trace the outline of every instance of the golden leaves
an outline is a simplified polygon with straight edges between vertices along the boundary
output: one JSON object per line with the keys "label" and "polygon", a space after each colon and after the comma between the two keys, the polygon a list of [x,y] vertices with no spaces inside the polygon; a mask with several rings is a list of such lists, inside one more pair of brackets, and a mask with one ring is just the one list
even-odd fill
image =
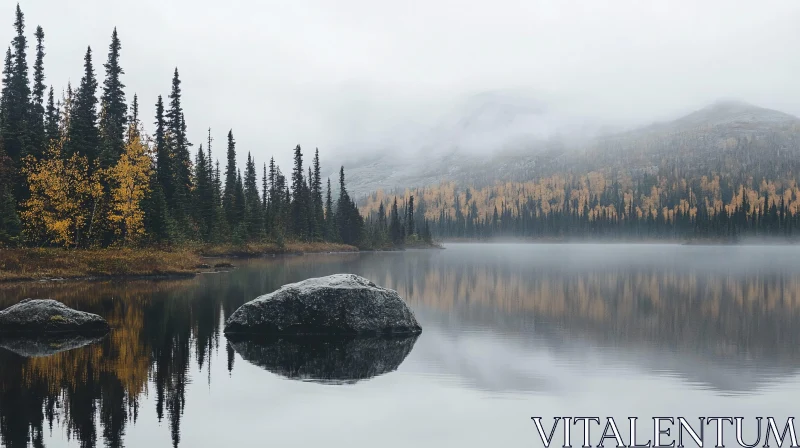
{"label": "golden leaves", "polygon": [[101,171],[95,166],[92,171],[86,157],[74,154],[68,158],[62,157],[64,138],[52,144],[41,161],[29,156],[24,161],[23,172],[27,177],[31,195],[24,203],[24,209],[21,215],[28,235],[36,239],[46,239],[65,247],[78,246],[83,238],[90,238],[93,226],[98,203],[102,198]]}
{"label": "golden leaves", "polygon": [[108,215],[108,219],[115,234],[122,238],[121,244],[126,245],[134,243],[144,235],[144,213],[141,207],[141,201],[145,198],[149,187],[148,182],[151,172],[151,160],[148,148],[135,133],[130,133],[132,137],[125,146],[124,151],[117,164],[108,170],[108,177],[111,188],[111,205]]}

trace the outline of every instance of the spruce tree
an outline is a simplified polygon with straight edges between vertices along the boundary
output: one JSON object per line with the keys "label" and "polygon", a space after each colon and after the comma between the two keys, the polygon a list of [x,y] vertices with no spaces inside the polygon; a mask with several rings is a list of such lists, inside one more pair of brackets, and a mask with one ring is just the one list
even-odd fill
{"label": "spruce tree", "polygon": [[395,196],[391,210],[390,214],[389,231],[389,236],[393,245],[397,247],[402,247],[404,244],[404,233],[402,228],[402,224],[400,220],[397,201],[397,199]]}
{"label": "spruce tree", "polygon": [[232,227],[234,230],[235,243],[242,243],[246,242],[247,236],[247,226],[244,220],[246,212],[246,202],[243,184],[243,180],[241,170],[237,170],[236,182],[234,189],[234,219]]}
{"label": "spruce tree", "polygon": [[108,56],[108,60],[104,65],[106,75],[103,85],[103,92],[101,100],[102,115],[100,119],[100,133],[102,140],[101,166],[108,167],[114,165],[122,154],[124,143],[124,137],[127,121],[127,107],[124,90],[125,85],[121,82],[120,77],[124,72],[119,63],[119,55],[121,44],[115,27],[112,33]]}
{"label": "spruce tree", "polygon": [[38,158],[40,158],[44,152],[47,141],[45,129],[45,119],[44,96],[46,88],[44,84],[45,77],[43,64],[45,55],[44,50],[44,33],[40,25],[38,26],[35,35],[37,40],[36,51],[36,58],[34,66],[33,86],[30,122],[31,154]]}
{"label": "spruce tree", "polygon": [[292,192],[293,196],[292,200],[291,211],[292,226],[291,231],[298,239],[306,239],[308,236],[308,214],[307,187],[304,180],[302,158],[302,151],[300,145],[297,145],[294,151],[294,167],[292,173]]}
{"label": "spruce tree", "polygon": [[168,204],[172,201],[172,197],[174,189],[173,184],[173,172],[171,158],[166,140],[166,124],[164,116],[164,109],[162,97],[159,95],[156,103],[155,140],[156,165],[157,179],[160,186],[161,193]]}
{"label": "spruce tree", "polygon": [[[12,93],[13,64],[11,50],[9,46],[6,53],[2,74],[2,89],[0,92],[0,141],[4,141],[8,134],[8,129],[11,111],[12,99]],[[10,157],[6,151],[4,150],[6,156]]]}
{"label": "spruce tree", "polygon": [[360,214],[357,207],[350,197],[346,189],[345,180],[344,168],[340,167],[340,196],[337,205],[336,216],[340,240],[345,244],[356,245],[361,244],[361,239],[363,228],[363,219]]}
{"label": "spruce tree", "polygon": [[180,221],[184,221],[189,214],[190,203],[189,195],[192,188],[191,175],[191,157],[189,151],[189,143],[186,137],[186,125],[181,102],[181,83],[177,67],[174,72],[172,83],[172,89],[169,97],[170,101],[169,107],[166,113],[166,125],[168,132],[167,144],[171,153],[174,188],[172,205]]}
{"label": "spruce tree", "polygon": [[224,193],[222,201],[226,219],[230,227],[233,228],[237,225],[236,200],[236,183],[237,177],[235,145],[235,141],[231,129],[228,134],[227,157],[227,163],[225,171],[225,180]]}
{"label": "spruce tree", "polygon": [[262,181],[262,213],[266,213],[268,201],[268,181],[267,164],[265,163],[263,164]]}
{"label": "spruce tree", "polygon": [[45,118],[45,133],[46,139],[45,146],[47,147],[53,144],[60,137],[59,122],[59,111],[54,102],[54,91],[51,86],[49,90]]}
{"label": "spruce tree", "polygon": [[97,84],[92,63],[92,54],[91,47],[88,47],[84,60],[84,74],[78,90],[75,95],[75,100],[70,112],[70,122],[69,137],[65,146],[67,155],[76,154],[86,156],[91,163],[98,159],[98,148],[99,138],[97,126],[97,99],[96,94]]}
{"label": "spruce tree", "polygon": [[410,197],[407,216],[407,222],[406,226],[409,237],[415,233],[414,210],[414,197],[412,194]]}
{"label": "spruce tree", "polygon": [[325,222],[323,204],[322,192],[321,169],[319,157],[319,151],[316,147],[313,163],[313,168],[312,179],[310,180],[311,190],[312,209],[313,217],[312,221],[314,226],[314,237],[321,240],[324,236]]}
{"label": "spruce tree", "polygon": [[141,125],[139,117],[139,112],[138,97],[135,93],[134,95],[130,110],[131,110],[131,114],[127,118],[127,122],[133,125],[128,127],[130,132],[128,136],[128,141],[132,140],[133,136],[140,137]]}
{"label": "spruce tree", "polygon": [[331,184],[329,177],[327,180],[327,189],[325,205],[325,241],[334,241],[338,240],[337,235],[336,221],[333,206]]}
{"label": "spruce tree", "polygon": [[[3,106],[4,112],[2,135],[6,155],[11,158],[14,165],[18,166],[20,158],[30,153],[29,126],[30,100],[31,93],[29,85],[27,57],[27,42],[24,32],[24,16],[18,3],[17,5],[14,26],[16,34],[12,41],[13,52],[9,48],[4,69],[8,74],[4,80],[3,98],[4,102]],[[15,195],[17,200],[21,199],[24,189],[20,183],[14,182],[17,187]]]}
{"label": "spruce tree", "polygon": [[258,236],[261,226],[261,201],[258,190],[255,163],[249,152],[245,170],[244,183],[245,221],[247,228],[248,237],[251,238]]}

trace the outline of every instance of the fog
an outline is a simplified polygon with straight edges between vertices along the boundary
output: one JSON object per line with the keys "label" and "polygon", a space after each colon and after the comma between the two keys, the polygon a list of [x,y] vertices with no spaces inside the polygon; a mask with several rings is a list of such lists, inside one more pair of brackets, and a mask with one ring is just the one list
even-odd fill
{"label": "fog", "polygon": [[[618,129],[678,116],[721,98],[734,98],[800,115],[800,61],[793,50],[800,47],[800,34],[796,30],[800,4],[792,0],[733,1],[729,0],[694,0],[593,2],[588,0],[463,2],[452,0],[410,0],[403,2],[356,0],[275,2],[188,0],[120,2],[99,1],[21,0],[30,44],[37,24],[46,31],[46,81],[60,93],[68,80],[78,84],[87,44],[94,48],[96,73],[101,80],[112,29],[117,26],[122,43],[122,63],[129,101],[138,92],[147,129],[151,132],[156,96],[169,94],[172,69],[180,67],[190,141],[196,145],[205,141],[206,129],[211,126],[220,158],[227,130],[233,127],[241,163],[249,150],[260,164],[273,155],[288,172],[292,148],[299,143],[310,153],[316,146],[332,163],[389,150],[414,154],[422,148],[444,146],[463,130],[484,129],[464,139],[465,149],[490,151],[505,139],[521,135],[591,134],[604,129]],[[492,133],[492,122],[473,124],[468,109],[487,95],[501,105],[523,97],[522,110],[546,111],[548,117],[540,122],[516,121],[508,136]],[[5,2],[0,10],[0,41],[11,42],[14,4]],[[503,109],[504,123],[517,120]]]}

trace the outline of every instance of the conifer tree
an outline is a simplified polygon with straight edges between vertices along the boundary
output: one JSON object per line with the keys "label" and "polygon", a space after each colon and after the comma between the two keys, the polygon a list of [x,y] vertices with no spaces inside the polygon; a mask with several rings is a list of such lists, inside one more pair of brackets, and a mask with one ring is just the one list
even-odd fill
{"label": "conifer tree", "polygon": [[135,93],[134,95],[130,109],[131,113],[127,118],[128,128],[128,133],[127,138],[129,142],[133,136],[141,137],[141,123],[139,117],[139,112],[138,97]]}
{"label": "conifer tree", "polygon": [[88,47],[84,60],[84,74],[78,90],[75,95],[75,101],[69,113],[70,119],[69,137],[65,145],[65,151],[68,156],[75,154],[86,156],[91,167],[98,157],[98,146],[99,138],[97,126],[97,99],[96,94],[97,84],[92,63],[92,54],[91,47]]}
{"label": "conifer tree", "polygon": [[46,139],[45,143],[45,147],[47,147],[54,143],[60,136],[59,123],[59,111],[54,102],[54,91],[52,87],[49,88],[47,104],[45,115],[45,135]]}
{"label": "conifer tree", "polygon": [[297,238],[304,239],[308,238],[308,214],[307,187],[304,180],[302,158],[302,151],[300,145],[297,145],[294,151],[294,167],[292,173],[292,192],[293,196],[292,200],[291,211],[292,226],[291,229],[293,233]]}
{"label": "conifer tree", "polygon": [[331,184],[329,177],[327,180],[327,189],[325,207],[325,241],[334,241],[338,240],[337,235],[336,221],[333,206]]}
{"label": "conifer tree", "polygon": [[261,201],[258,190],[255,163],[249,152],[248,154],[244,179],[243,178],[244,186],[245,220],[247,228],[248,237],[252,238],[258,235],[261,225]]}
{"label": "conifer tree", "polygon": [[164,198],[167,204],[171,203],[174,189],[173,184],[173,168],[170,154],[166,139],[167,133],[163,102],[161,95],[159,95],[156,103],[155,140],[156,165],[157,169],[157,179],[160,186],[160,191]]}
{"label": "conifer tree", "polygon": [[227,157],[227,163],[225,171],[225,182],[223,200],[223,207],[226,219],[231,228],[235,227],[238,222],[237,217],[236,190],[237,174],[236,163],[235,142],[231,129],[228,134]]}
{"label": "conifer tree", "polygon": [[201,234],[204,239],[210,235],[213,220],[211,203],[212,197],[213,180],[209,176],[210,170],[206,158],[206,154],[201,143],[198,149],[195,160],[194,169],[195,186],[193,202],[196,204],[195,209],[196,213],[195,220],[197,222]]}
{"label": "conifer tree", "polygon": [[[3,138],[6,155],[10,157],[18,170],[21,157],[30,153],[29,128],[30,99],[31,93],[29,85],[27,57],[27,42],[24,32],[24,16],[18,3],[17,5],[14,26],[16,34],[12,41],[13,53],[10,48],[7,54],[4,72],[7,72],[3,93]],[[18,201],[21,199],[24,189],[20,182],[17,186],[15,195]]]}
{"label": "conifer tree", "polygon": [[415,233],[414,210],[414,197],[415,196],[411,195],[409,201],[408,211],[407,218],[407,224],[406,224],[408,235],[409,237]]}
{"label": "conifer tree", "polygon": [[316,147],[313,163],[313,172],[310,180],[312,208],[313,218],[311,222],[313,223],[313,234],[316,239],[322,239],[324,236],[325,221],[323,203],[322,192],[321,169],[319,157],[319,151]]}
{"label": "conifer tree", "polygon": [[247,235],[247,227],[244,221],[246,210],[246,201],[244,192],[243,181],[241,170],[237,170],[237,175],[234,190],[234,220],[232,226],[236,235],[237,242],[242,243],[246,241]]}
{"label": "conifer tree", "polygon": [[124,136],[127,119],[127,107],[124,90],[125,85],[121,81],[120,77],[124,72],[119,63],[121,44],[115,27],[112,33],[111,42],[109,46],[108,60],[104,65],[106,75],[103,85],[103,92],[101,100],[102,115],[100,119],[99,129],[102,138],[101,161],[101,166],[108,167],[116,163],[123,151],[124,143]]}
{"label": "conifer tree", "polygon": [[401,248],[404,244],[404,233],[402,228],[402,224],[400,220],[398,208],[397,198],[395,196],[392,206],[390,214],[389,231],[389,235],[393,245]]}
{"label": "conifer tree", "polygon": [[189,195],[192,188],[191,175],[191,157],[189,151],[189,143],[186,137],[186,125],[181,102],[181,83],[177,67],[173,76],[169,107],[166,113],[166,127],[168,131],[168,137],[166,141],[172,158],[172,164],[174,188],[173,196],[171,205],[174,209],[179,221],[185,221],[189,214]]}
{"label": "conifer tree", "polygon": [[43,64],[45,55],[44,50],[44,33],[40,25],[38,26],[35,35],[37,40],[36,51],[36,57],[34,69],[32,99],[30,121],[31,154],[38,158],[44,154],[46,144],[45,121],[44,96],[46,88],[44,84],[45,77]]}
{"label": "conifer tree", "polygon": [[360,243],[363,229],[363,219],[360,214],[357,207],[350,197],[346,189],[345,180],[344,168],[340,167],[340,196],[337,203],[336,216],[340,238],[343,243],[352,245],[356,245]]}

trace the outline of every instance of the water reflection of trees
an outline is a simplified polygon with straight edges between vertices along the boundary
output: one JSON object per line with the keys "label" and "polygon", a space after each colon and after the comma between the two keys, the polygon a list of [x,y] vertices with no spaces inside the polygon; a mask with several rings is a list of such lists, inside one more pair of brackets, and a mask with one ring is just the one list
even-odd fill
{"label": "water reflection of trees", "polygon": [[496,326],[492,316],[502,315],[509,317],[508,321],[534,320],[574,331],[586,331],[592,336],[624,344],[647,342],[676,349],[711,350],[722,356],[736,352],[752,356],[767,355],[800,360],[800,330],[795,324],[800,314],[800,272],[771,270],[733,271],[710,268],[702,271],[651,265],[566,268],[503,262],[488,263],[468,258],[458,260],[419,253],[409,257],[389,258],[389,265],[361,260],[362,273],[378,283],[395,289],[415,306],[452,313],[459,312],[479,323]]}
{"label": "water reflection of trees", "polygon": [[677,349],[721,355],[746,353],[757,361],[765,356],[778,356],[795,364],[800,357],[800,330],[794,325],[800,314],[800,274],[790,271],[740,271],[671,269],[646,265],[567,268],[505,260],[485,261],[435,252],[327,255],[253,261],[230,273],[203,275],[193,280],[157,281],[40,283],[5,285],[0,290],[0,309],[27,297],[54,298],[76,308],[106,316],[114,331],[100,343],[42,358],[27,359],[0,349],[0,442],[7,447],[42,446],[46,431],[58,426],[82,446],[121,446],[127,427],[136,422],[145,392],[155,398],[156,415],[168,423],[175,447],[180,443],[180,422],[187,403],[186,389],[191,379],[188,370],[194,366],[210,372],[211,355],[224,346],[229,370],[233,369],[234,352],[221,335],[221,321],[243,303],[284,284],[310,277],[349,271],[363,275],[377,283],[398,290],[415,308],[460,314],[479,325],[491,326],[496,331],[513,331],[514,322],[545,322],[625,346],[645,342]]}
{"label": "water reflection of trees", "polygon": [[[190,381],[189,370],[192,365],[210,371],[211,354],[220,348],[222,319],[246,302],[310,272],[308,263],[328,271],[341,261],[353,259],[353,255],[337,256],[321,258],[310,257],[266,260],[253,267],[234,270],[230,273],[202,275],[192,280],[19,283],[3,285],[0,291],[0,310],[28,297],[56,299],[72,307],[102,315],[112,326],[112,333],[100,343],[39,358],[25,358],[0,348],[0,443],[8,447],[44,446],[44,431],[58,425],[65,429],[67,437],[84,447],[105,446],[122,446],[126,427],[137,420],[142,394],[154,392],[158,420],[168,420],[174,447],[180,443],[180,424],[186,403],[186,388]],[[228,370],[233,368],[234,352],[228,345]]]}

